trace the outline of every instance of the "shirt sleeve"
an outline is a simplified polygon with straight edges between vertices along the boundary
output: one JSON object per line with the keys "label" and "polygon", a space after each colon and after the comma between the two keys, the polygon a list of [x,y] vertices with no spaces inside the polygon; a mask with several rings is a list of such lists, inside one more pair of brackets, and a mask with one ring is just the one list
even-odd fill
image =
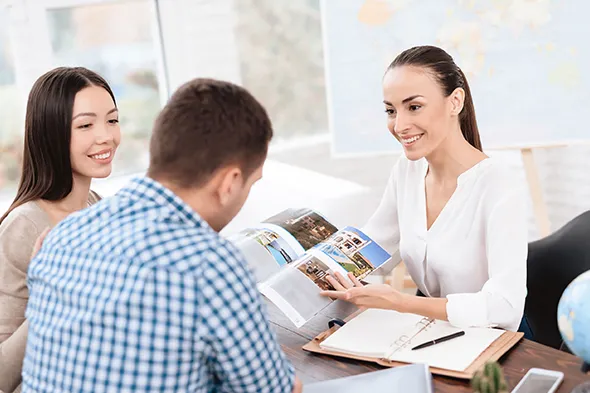
{"label": "shirt sleeve", "polygon": [[488,272],[489,278],[480,292],[471,294],[456,294],[448,295],[447,314],[450,323],[459,327],[499,327],[509,330],[517,331],[523,315],[527,291],[526,286],[526,264],[528,252],[528,232],[526,212],[525,192],[520,186],[511,191],[494,206],[488,218],[485,233],[486,254],[488,263]]}
{"label": "shirt sleeve", "polygon": [[[399,165],[399,160],[392,170],[380,203],[375,211],[362,229],[362,231],[378,244],[386,250],[389,254],[394,255],[398,251],[400,238],[400,233],[398,217],[397,194],[397,173]],[[399,260],[394,263],[399,263]]]}
{"label": "shirt sleeve", "polygon": [[210,361],[213,373],[221,385],[220,392],[291,392],[294,385],[295,371],[282,352],[263,310],[263,304],[246,261],[238,252],[229,248],[228,255],[221,258],[211,258],[208,268],[204,270],[202,286],[203,301],[199,311],[203,317],[208,328],[212,353]]}

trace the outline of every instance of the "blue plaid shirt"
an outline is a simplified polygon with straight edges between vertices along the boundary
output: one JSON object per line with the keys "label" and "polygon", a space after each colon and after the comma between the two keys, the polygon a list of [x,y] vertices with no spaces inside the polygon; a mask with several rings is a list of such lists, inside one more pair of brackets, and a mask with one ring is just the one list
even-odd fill
{"label": "blue plaid shirt", "polygon": [[30,296],[26,316],[29,322],[28,340],[23,368],[23,392],[291,392],[294,381],[294,371],[282,353],[270,328],[252,275],[243,258],[236,248],[220,236],[175,194],[149,178],[139,178],[116,195],[67,218],[51,231],[37,257],[32,260],[28,273]]}

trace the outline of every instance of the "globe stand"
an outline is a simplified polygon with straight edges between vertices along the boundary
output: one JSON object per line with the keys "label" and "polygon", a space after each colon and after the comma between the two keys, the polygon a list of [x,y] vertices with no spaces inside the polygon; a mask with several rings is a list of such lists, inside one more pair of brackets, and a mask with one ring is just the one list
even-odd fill
{"label": "globe stand", "polygon": [[571,393],[590,393],[590,382],[583,382],[575,387],[572,391]]}
{"label": "globe stand", "polygon": [[[590,393],[590,381],[585,381],[587,382],[583,382],[575,387],[572,391],[571,393]],[[581,371],[584,373],[588,373],[589,370],[590,372],[590,363],[586,362],[582,363]]]}

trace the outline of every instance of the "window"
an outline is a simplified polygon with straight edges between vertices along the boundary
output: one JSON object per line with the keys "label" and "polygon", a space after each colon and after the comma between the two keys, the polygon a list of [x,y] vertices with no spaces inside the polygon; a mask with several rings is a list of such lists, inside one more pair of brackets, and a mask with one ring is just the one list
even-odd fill
{"label": "window", "polygon": [[23,124],[22,107],[19,92],[17,88],[14,62],[9,33],[9,19],[8,14],[5,9],[0,6],[0,120],[0,154],[2,158],[0,161],[0,188],[3,192],[12,191],[16,187],[20,174],[20,157],[22,153],[22,130]]}
{"label": "window", "polygon": [[148,143],[153,122],[161,106],[161,90],[164,85],[158,77],[158,59],[160,55],[155,34],[155,22],[152,11],[153,3],[149,0],[130,0],[126,1],[108,2],[72,7],[48,9],[47,14],[54,66],[84,66],[98,73],[106,79],[113,90],[119,108],[122,139],[115,161],[114,168],[116,174],[131,173],[146,170],[148,159]]}
{"label": "window", "polygon": [[236,19],[235,34],[239,53],[242,84],[252,92],[266,107],[272,120],[277,139],[283,139],[328,133],[324,77],[323,54],[319,4],[318,0],[241,0],[234,2]]}

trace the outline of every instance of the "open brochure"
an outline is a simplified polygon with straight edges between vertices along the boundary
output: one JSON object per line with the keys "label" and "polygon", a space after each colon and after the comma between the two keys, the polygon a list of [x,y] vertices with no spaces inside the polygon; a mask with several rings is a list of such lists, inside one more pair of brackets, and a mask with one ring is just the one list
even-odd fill
{"label": "open brochure", "polygon": [[348,227],[339,230],[319,213],[309,209],[288,209],[256,225],[228,237],[244,254],[256,277],[260,292],[280,309],[296,326],[300,327],[333,301],[329,298],[320,296],[320,291],[334,289],[325,278],[339,271],[345,278],[350,271],[360,280],[386,263],[391,257],[387,252],[359,229]]}

